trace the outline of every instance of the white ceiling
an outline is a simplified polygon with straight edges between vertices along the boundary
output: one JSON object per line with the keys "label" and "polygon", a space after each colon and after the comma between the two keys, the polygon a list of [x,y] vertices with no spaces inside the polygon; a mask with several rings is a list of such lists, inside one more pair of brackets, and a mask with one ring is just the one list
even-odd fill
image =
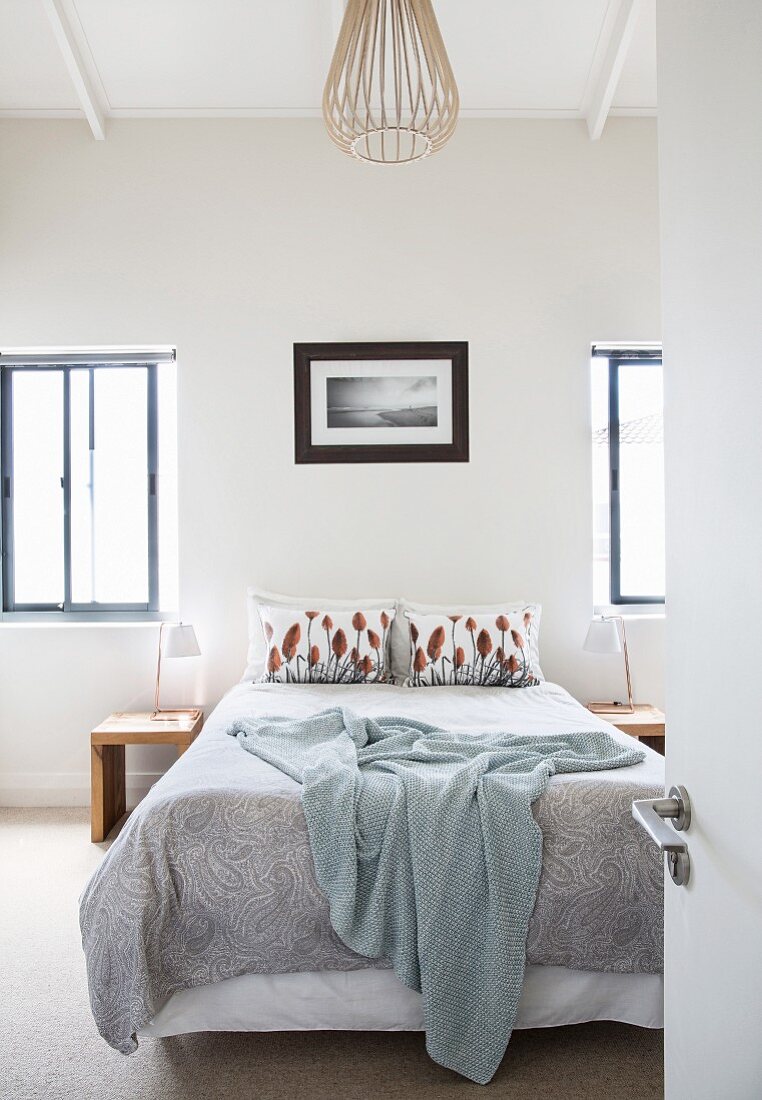
{"label": "white ceiling", "polygon": [[[96,137],[103,136],[108,117],[318,116],[322,89],[343,7],[342,0],[0,0],[0,115],[88,117]],[[463,116],[587,118],[592,137],[598,137],[608,113],[654,114],[656,105],[654,0],[433,0],[458,84]]]}

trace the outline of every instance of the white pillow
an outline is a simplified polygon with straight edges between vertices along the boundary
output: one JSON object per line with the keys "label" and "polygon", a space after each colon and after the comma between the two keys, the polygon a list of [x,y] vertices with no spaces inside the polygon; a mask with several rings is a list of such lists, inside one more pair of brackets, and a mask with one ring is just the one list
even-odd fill
{"label": "white pillow", "polygon": [[529,659],[533,675],[538,680],[544,679],[540,664],[539,637],[542,608],[540,604],[521,602],[494,603],[489,605],[455,604],[439,605],[413,603],[403,598],[398,603],[398,613],[393,625],[391,663],[392,673],[397,683],[402,683],[409,677],[411,669],[411,649],[409,615],[416,617],[434,615],[449,619],[449,615],[461,615],[464,619],[470,616],[477,620],[491,620],[492,626],[497,616],[505,614],[509,619],[518,617],[518,623],[513,622],[511,626],[517,626],[524,634],[523,621],[525,612],[531,616],[531,628],[528,633]]}
{"label": "white pillow", "polygon": [[269,645],[266,668],[261,681],[271,683],[369,684],[388,683],[391,679],[388,656],[391,624],[395,616],[394,606],[375,610],[355,605],[355,610],[336,610],[329,601],[328,605],[316,605],[310,609],[276,607],[269,605],[258,605],[264,633]]}
{"label": "white pillow", "polygon": [[247,593],[248,643],[247,666],[242,677],[242,681],[259,681],[265,673],[268,650],[268,643],[264,633],[258,607],[263,606],[288,609],[308,609],[324,607],[336,610],[353,612],[358,608],[370,610],[397,609],[397,598],[366,598],[338,599],[330,597],[297,597],[269,592],[249,586]]}

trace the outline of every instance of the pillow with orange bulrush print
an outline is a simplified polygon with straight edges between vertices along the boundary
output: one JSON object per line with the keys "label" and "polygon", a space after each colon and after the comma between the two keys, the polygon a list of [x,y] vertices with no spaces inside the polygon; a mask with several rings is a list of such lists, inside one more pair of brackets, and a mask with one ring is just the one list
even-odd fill
{"label": "pillow with orange bulrush print", "polygon": [[406,611],[410,632],[410,667],[406,683],[412,687],[437,686],[470,686],[520,688],[535,686],[541,681],[532,669],[532,638],[533,618],[532,609],[528,607],[517,613],[494,612],[474,614],[458,613],[447,615],[419,615]]}
{"label": "pillow with orange bulrush print", "polygon": [[370,684],[391,682],[388,655],[389,634],[395,611],[391,609],[342,611],[321,609],[307,610],[261,606],[259,612],[268,649],[265,670],[259,682],[299,684]]}

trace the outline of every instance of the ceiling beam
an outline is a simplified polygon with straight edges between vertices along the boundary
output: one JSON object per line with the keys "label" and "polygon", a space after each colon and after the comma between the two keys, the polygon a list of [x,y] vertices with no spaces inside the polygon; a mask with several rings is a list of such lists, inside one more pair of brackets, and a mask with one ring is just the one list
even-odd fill
{"label": "ceiling beam", "polygon": [[84,113],[96,140],[105,140],[106,132],[106,113],[102,102],[95,89],[84,63],[62,0],[42,0],[55,37]]}
{"label": "ceiling beam", "polygon": [[591,140],[598,140],[601,136],[611,108],[642,5],[642,0],[612,0],[597,51],[597,75],[587,97],[586,119]]}

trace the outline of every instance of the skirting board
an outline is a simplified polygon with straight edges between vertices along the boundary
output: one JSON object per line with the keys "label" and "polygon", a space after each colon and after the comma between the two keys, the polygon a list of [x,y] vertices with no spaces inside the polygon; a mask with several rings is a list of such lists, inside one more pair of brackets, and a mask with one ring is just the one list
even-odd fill
{"label": "skirting board", "polygon": [[[0,773],[0,807],[64,807],[81,806],[86,807],[90,805],[90,775],[86,772],[62,773]],[[126,779],[126,793],[128,810],[133,808],[164,772],[128,772]]]}

